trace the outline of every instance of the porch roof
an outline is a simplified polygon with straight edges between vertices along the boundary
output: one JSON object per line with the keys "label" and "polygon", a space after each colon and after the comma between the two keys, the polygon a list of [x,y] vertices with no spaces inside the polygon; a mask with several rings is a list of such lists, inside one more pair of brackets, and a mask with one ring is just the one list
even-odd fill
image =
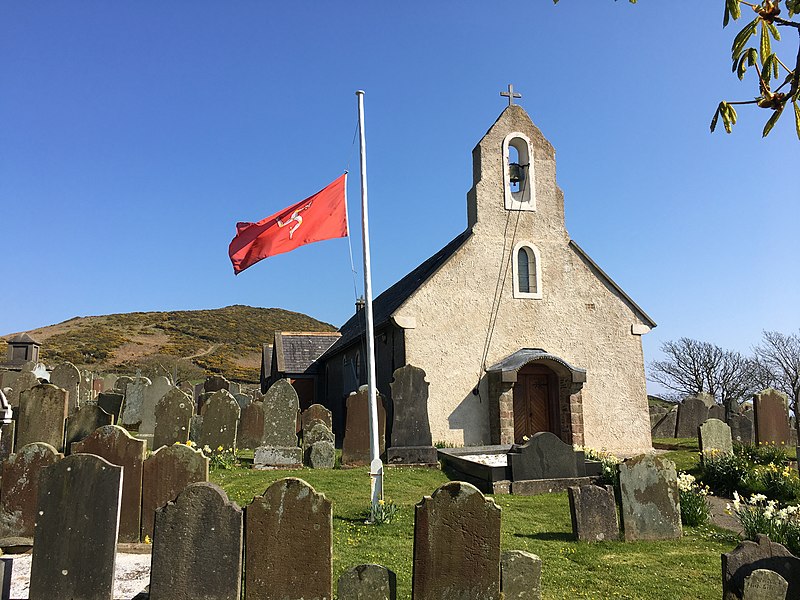
{"label": "porch roof", "polygon": [[586,382],[586,370],[581,368],[575,367],[562,358],[550,353],[543,349],[539,348],[523,348],[513,353],[494,365],[487,369],[487,373],[501,373],[503,382],[516,382],[518,370],[533,361],[551,361],[559,364],[569,370],[571,377],[573,383],[582,383]]}

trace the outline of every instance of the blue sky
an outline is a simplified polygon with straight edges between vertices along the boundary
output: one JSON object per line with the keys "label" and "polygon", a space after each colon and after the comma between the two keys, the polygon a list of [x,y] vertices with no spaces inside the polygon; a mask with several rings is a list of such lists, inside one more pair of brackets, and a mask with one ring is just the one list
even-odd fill
{"label": "blue sky", "polygon": [[797,225],[800,207],[796,176],[800,149],[788,111],[770,136],[762,141],[763,111],[743,109],[733,135],[709,134],[708,125],[718,100],[752,98],[754,85],[742,85],[730,71],[730,45],[737,29],[721,29],[723,2],[596,2],[544,0],[506,5],[474,1],[382,3],[370,2],[82,2],[60,3],[4,2],[0,7],[0,212],[6,259],[0,262],[0,334],[26,330],[79,316],[135,311],[213,308],[237,303],[297,310],[339,326],[353,311],[353,286],[345,240],[323,242],[263,262],[235,278],[226,251],[237,221],[256,221],[317,191],[350,166],[350,215],[358,213],[355,89],[365,89],[374,289],[382,291],[466,227],[465,195],[471,184],[471,150],[507,104],[498,94],[510,81],[524,96],[520,102],[557,150],[558,182],[565,192],[567,229],[571,235],[660,325],[644,338],[646,360],[657,358],[661,342],[686,335],[747,352],[765,328],[789,332],[800,327]]}

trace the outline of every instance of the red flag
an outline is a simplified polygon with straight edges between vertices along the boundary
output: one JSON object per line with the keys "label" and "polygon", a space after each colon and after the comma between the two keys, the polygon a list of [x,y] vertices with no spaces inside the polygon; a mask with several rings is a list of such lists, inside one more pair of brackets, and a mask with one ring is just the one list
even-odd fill
{"label": "red flag", "polygon": [[348,236],[346,212],[346,172],[322,190],[308,198],[256,223],[236,223],[237,232],[229,247],[229,255],[236,275],[262,259],[292,250],[302,245],[327,239],[344,237]]}

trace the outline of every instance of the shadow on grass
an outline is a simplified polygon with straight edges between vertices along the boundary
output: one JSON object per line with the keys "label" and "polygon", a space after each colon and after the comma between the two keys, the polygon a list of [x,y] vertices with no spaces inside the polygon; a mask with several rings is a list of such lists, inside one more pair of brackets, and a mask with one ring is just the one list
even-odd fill
{"label": "shadow on grass", "polygon": [[514,533],[512,537],[531,539],[546,541],[563,541],[561,542],[570,541],[576,541],[574,536],[572,533],[556,532],[538,532],[540,533],[528,534]]}
{"label": "shadow on grass", "polygon": [[354,524],[364,525],[368,515],[365,514],[360,517],[347,517],[336,515],[332,516],[334,521],[341,521]]}

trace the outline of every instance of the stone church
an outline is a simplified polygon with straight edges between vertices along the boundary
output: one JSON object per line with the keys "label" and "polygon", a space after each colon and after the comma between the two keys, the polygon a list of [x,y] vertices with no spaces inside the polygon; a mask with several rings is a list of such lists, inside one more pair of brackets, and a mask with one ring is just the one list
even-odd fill
{"label": "stone church", "polygon": [[[429,415],[433,440],[466,445],[509,444],[539,431],[551,431],[566,442],[625,454],[650,449],[651,443],[641,336],[656,324],[571,238],[565,228],[563,194],[556,183],[555,150],[512,97],[508,106],[473,150],[473,185],[467,195],[468,229],[374,300],[378,388],[387,399],[389,426],[391,422],[390,384],[394,370],[408,363],[425,369],[430,386]],[[361,309],[340,330],[341,336],[315,361],[326,403],[334,413],[336,430],[343,431],[345,397],[367,379],[364,364],[364,317]]]}

